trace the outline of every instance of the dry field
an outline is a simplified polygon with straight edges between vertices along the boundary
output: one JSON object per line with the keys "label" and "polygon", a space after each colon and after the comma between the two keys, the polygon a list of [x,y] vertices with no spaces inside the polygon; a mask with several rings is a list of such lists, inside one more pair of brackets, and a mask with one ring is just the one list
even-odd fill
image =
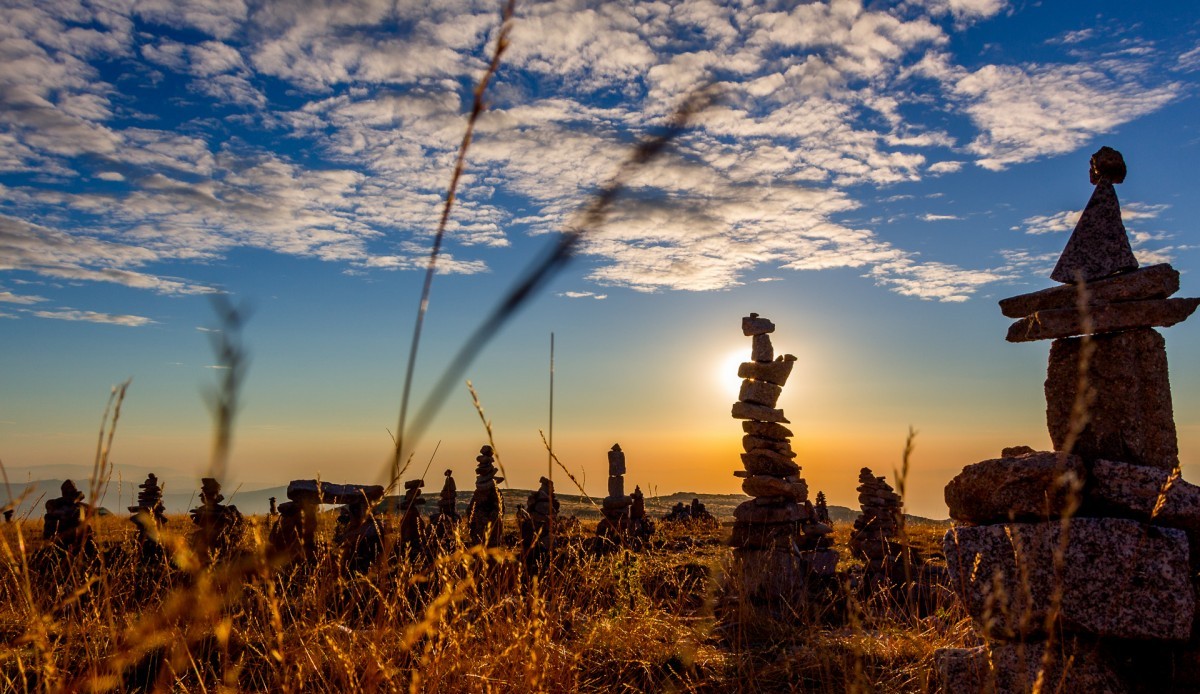
{"label": "dry field", "polygon": [[[2,525],[4,567],[0,579],[0,691],[521,691],[700,691],[915,692],[928,690],[931,652],[940,646],[974,644],[969,622],[951,599],[916,616],[892,596],[864,596],[843,583],[793,613],[747,615],[726,580],[729,552],[719,531],[694,536],[686,529],[660,526],[653,548],[594,557],[582,549],[584,537],[566,537],[551,567],[541,577],[528,575],[512,549],[460,548],[426,563],[393,558],[363,576],[345,578],[326,543],[314,566],[300,570],[272,564],[265,543],[265,518],[252,518],[239,549],[210,568],[201,566],[187,547],[188,518],[172,517],[165,533],[174,551],[171,566],[140,567],[132,524],[122,516],[96,519],[101,553],[91,565],[77,557],[59,570],[45,564],[39,521]],[[909,528],[913,544],[927,556],[938,556],[944,525],[915,525]],[[854,571],[843,547],[850,528],[842,523],[835,532],[845,568]],[[332,533],[332,514],[323,514],[322,538]]]}

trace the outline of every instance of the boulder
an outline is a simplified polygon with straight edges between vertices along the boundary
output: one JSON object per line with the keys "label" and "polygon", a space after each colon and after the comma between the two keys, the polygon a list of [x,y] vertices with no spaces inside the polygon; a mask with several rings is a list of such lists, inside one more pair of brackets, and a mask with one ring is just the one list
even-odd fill
{"label": "boulder", "polygon": [[1058,517],[1071,503],[1072,479],[1081,485],[1086,475],[1082,459],[1074,455],[1063,456],[1053,452],[1035,452],[1027,454],[983,461],[965,467],[945,488],[945,498],[952,520],[974,524],[980,524],[1018,520],[1045,520]]}
{"label": "boulder", "polygon": [[1171,479],[1171,473],[1163,469],[1106,460],[1097,460],[1093,465],[1087,493],[1087,500],[1100,510],[1150,521],[1154,524],[1186,530],[1193,541],[1200,538],[1200,487],[1179,478]]}
{"label": "boulder", "polygon": [[1060,521],[951,528],[944,538],[946,560],[952,576],[952,585],[969,613],[994,637],[1013,638],[1042,632],[1056,587],[1062,587],[1059,623],[1063,631],[1111,638],[1185,640],[1190,636],[1195,608],[1195,598],[1190,581],[1188,540],[1183,531],[1146,525],[1129,519],[1075,518],[1070,521],[1061,576],[1055,576],[1055,555],[1060,549],[1063,525]]}
{"label": "boulder", "polygon": [[[1095,349],[1089,361],[1087,376],[1089,386],[1098,394],[1089,412],[1090,420],[1077,439],[1071,452],[1089,462],[1099,459],[1115,460],[1171,470],[1178,464],[1178,451],[1165,346],[1162,336],[1152,329],[1145,329],[1092,337]],[[1047,405],[1047,425],[1055,450],[1064,447],[1069,432],[1078,379],[1078,365],[1082,339],[1072,338],[1054,341],[1051,346],[1045,390]]]}

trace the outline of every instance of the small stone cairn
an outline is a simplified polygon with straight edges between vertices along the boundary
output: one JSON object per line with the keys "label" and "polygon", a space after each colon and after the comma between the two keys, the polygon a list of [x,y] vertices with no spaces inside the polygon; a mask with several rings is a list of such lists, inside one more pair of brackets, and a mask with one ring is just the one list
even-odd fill
{"label": "small stone cairn", "polygon": [[[868,587],[902,582],[915,575],[912,569],[912,550],[898,540],[903,522],[902,500],[882,476],[876,477],[869,468],[864,467],[860,472],[858,488],[861,514],[855,521],[848,543],[851,553],[864,562],[864,574]],[[909,567],[906,575],[906,560]]]}
{"label": "small stone cairn", "polygon": [[303,479],[290,481],[286,493],[289,501],[278,505],[278,517],[269,534],[269,540],[275,551],[291,556],[302,556],[307,563],[315,560],[317,545],[316,534],[320,504],[341,504],[347,506],[339,516],[339,527],[349,527],[369,521],[377,533],[378,528],[369,515],[368,509],[383,497],[385,490],[381,485],[333,484],[313,479]]}
{"label": "small stone cairn", "polygon": [[560,503],[555,495],[552,481],[542,476],[539,481],[539,488],[530,494],[524,507],[518,508],[517,517],[522,540],[523,551],[528,565],[538,567],[542,565],[554,548],[554,522],[559,513]]}
{"label": "small stone cairn", "polygon": [[61,497],[46,501],[43,530],[43,538],[50,541],[52,546],[60,550],[72,552],[81,550],[92,554],[95,550],[95,540],[90,527],[86,522],[87,505],[83,502],[85,495],[78,489],[73,481],[68,479],[63,482],[60,487]]}
{"label": "small stone cairn", "polygon": [[644,546],[654,534],[655,528],[654,521],[647,516],[645,505],[645,497],[639,486],[635,485],[635,489],[630,496],[632,503],[629,513],[629,526],[628,537],[630,544],[636,548]]}
{"label": "small stone cairn", "polygon": [[399,503],[402,514],[399,533],[401,550],[411,557],[417,556],[424,550],[426,539],[429,535],[428,521],[421,513],[421,508],[427,501],[421,496],[424,485],[424,479],[415,479],[404,482],[405,495]]}
{"label": "small stone cairn", "polygon": [[145,481],[139,485],[137,504],[128,507],[132,521],[138,529],[138,540],[144,561],[154,557],[161,557],[162,548],[158,540],[158,532],[166,524],[165,507],[162,500],[162,489],[155,474],[149,473]]}
{"label": "small stone cairn", "polygon": [[[828,510],[826,497],[823,491],[818,491],[817,494],[814,508],[815,518],[817,522],[826,524],[832,527],[832,523]],[[829,542],[832,543],[831,537]]]}
{"label": "small stone cairn", "polygon": [[677,502],[668,513],[663,516],[663,523],[681,523],[694,525],[699,529],[715,529],[719,527],[717,519],[707,510],[706,506],[695,497],[689,505],[682,502]]}
{"label": "small stone cairn", "polygon": [[[1199,649],[1189,639],[1196,631],[1196,544],[1200,537],[1200,488],[1178,478],[1178,453],[1164,340],[1156,330],[1188,318],[1200,299],[1167,299],[1179,289],[1179,274],[1167,263],[1139,269],[1126,235],[1114,186],[1125,180],[1126,168],[1121,154],[1105,146],[1092,157],[1090,175],[1094,191],[1051,277],[1064,285],[1000,301],[1003,315],[1020,319],[1009,329],[1008,341],[1052,340],[1045,390],[1048,428],[1055,452],[1039,452],[1024,446],[1005,449],[1000,458],[969,465],[945,487],[946,502],[957,525],[944,537],[945,552],[955,591],[991,640],[976,649],[945,649],[934,656],[944,691],[1027,692],[1041,671],[1044,691],[1200,691]],[[1094,348],[1086,362],[1087,386],[1095,393],[1081,431],[1071,442],[1081,358]],[[1057,613],[1056,627],[1047,634],[1045,624],[1052,609]],[[1084,281],[1085,301],[1071,283]],[[1062,592],[1058,608],[1051,603],[1056,588]],[[1071,517],[1065,542],[1063,517]]]}
{"label": "small stone cairn", "polygon": [[491,446],[484,444],[477,459],[475,490],[468,505],[467,516],[472,543],[496,548],[501,542],[503,531],[503,516],[504,506],[498,483],[505,479],[496,475],[499,470],[495,464],[494,452]]}
{"label": "small stone cairn", "polygon": [[235,506],[222,504],[224,497],[220,492],[222,487],[215,478],[202,478],[201,495],[201,505],[189,511],[192,522],[197,526],[192,536],[192,544],[195,550],[203,556],[212,553],[224,553],[236,544],[240,538],[244,522],[243,516]]}
{"label": "small stone cairn", "polygon": [[335,525],[334,540],[340,550],[343,569],[347,574],[356,575],[365,574],[383,551],[383,536],[380,526],[371,512],[371,504],[366,496],[361,494],[350,498],[342,507]]}
{"label": "small stone cairn", "polygon": [[744,470],[734,474],[743,479],[742,489],[751,499],[740,504],[734,511],[735,522],[730,542],[743,577],[745,591],[751,598],[766,601],[800,596],[810,574],[831,575],[836,571],[837,553],[831,549],[819,549],[820,538],[832,529],[816,523],[807,496],[807,484],[801,477],[789,440],[793,433],[785,426],[789,421],[776,404],[795,362],[795,356],[783,355],[776,359],[770,337],[776,326],[769,320],[752,313],[741,320],[743,334],[752,338],[752,361],[740,365],[738,375],[744,379],[737,402],[732,406],[732,417],[743,420]]}
{"label": "small stone cairn", "polygon": [[454,537],[460,518],[457,512],[457,489],[452,470],[448,469],[444,472],[445,480],[437,504],[437,510],[429,517],[433,535],[440,540],[448,540]]}

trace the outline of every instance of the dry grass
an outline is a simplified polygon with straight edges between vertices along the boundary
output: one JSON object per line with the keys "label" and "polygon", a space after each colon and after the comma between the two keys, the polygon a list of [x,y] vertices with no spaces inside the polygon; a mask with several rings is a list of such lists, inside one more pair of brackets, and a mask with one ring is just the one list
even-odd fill
{"label": "dry grass", "polygon": [[[69,560],[58,572],[46,565],[39,521],[3,525],[4,568],[0,577],[0,691],[625,691],[925,691],[931,650],[971,639],[962,614],[949,605],[922,619],[849,594],[834,597],[844,617],[802,625],[784,615],[766,615],[733,631],[719,615],[728,601],[721,582],[729,555],[720,531],[695,537],[678,528],[663,531],[657,549],[592,557],[582,549],[584,537],[567,537],[551,569],[543,576],[527,575],[513,551],[461,547],[419,567],[397,557],[363,576],[346,578],[329,543],[333,514],[323,514],[322,547],[314,566],[300,571],[275,563],[263,543],[265,518],[254,518],[237,550],[213,567],[201,567],[186,549],[187,517],[171,517],[165,533],[175,557],[170,567],[140,569],[132,523],[120,516],[95,520],[104,565]],[[941,539],[914,527],[913,538],[934,547]]]}

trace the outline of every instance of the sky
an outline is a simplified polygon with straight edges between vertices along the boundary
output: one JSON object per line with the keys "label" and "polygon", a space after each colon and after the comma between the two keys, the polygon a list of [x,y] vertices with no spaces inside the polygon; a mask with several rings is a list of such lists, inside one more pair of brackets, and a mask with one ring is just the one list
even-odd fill
{"label": "sky", "polygon": [[[721,94],[659,158],[635,171],[602,225],[588,230],[573,261],[499,330],[464,375],[475,385],[511,487],[530,488],[547,472],[551,414],[550,341],[554,334],[553,448],[590,495],[605,494],[606,451],[616,442],[628,453],[627,484],[651,493],[737,493],[741,428],[728,414],[737,392],[736,364],[750,357],[739,319],[754,311],[775,321],[775,350],[798,357],[782,398],[805,478],[834,504],[853,506],[859,468],[893,478],[910,428],[917,432],[905,491],[910,512],[945,518],[943,487],[961,468],[1017,444],[1049,449],[1043,392],[1048,343],[1009,344],[996,300],[1053,285],[1048,276],[1089,194],[1088,156],[1104,144],[1124,152],[1130,176],[1117,190],[1140,263],[1170,262],[1183,273],[1181,296],[1198,295],[1196,162],[1200,157],[1200,11],[1193,2],[920,0],[789,3],[682,0],[666,2],[518,2],[508,49],[487,95],[438,264],[417,361],[412,407],[419,407],[456,350],[644,137],[654,135],[691,90],[711,83]],[[105,403],[114,384],[132,378],[111,448],[114,463],[201,475],[211,458],[212,420],[205,398],[221,376],[212,348],[216,291],[249,310],[241,337],[250,355],[226,481],[249,488],[319,475],[334,482],[377,482],[390,455],[421,284],[476,83],[484,72],[499,27],[500,3],[285,0],[2,0],[0,36],[0,461],[12,470],[92,462]],[[464,382],[411,447],[410,478],[426,472],[432,494],[445,467],[467,485],[486,432]],[[1185,480],[1200,475],[1200,319],[1165,329]],[[576,491],[557,467],[558,490]]]}

